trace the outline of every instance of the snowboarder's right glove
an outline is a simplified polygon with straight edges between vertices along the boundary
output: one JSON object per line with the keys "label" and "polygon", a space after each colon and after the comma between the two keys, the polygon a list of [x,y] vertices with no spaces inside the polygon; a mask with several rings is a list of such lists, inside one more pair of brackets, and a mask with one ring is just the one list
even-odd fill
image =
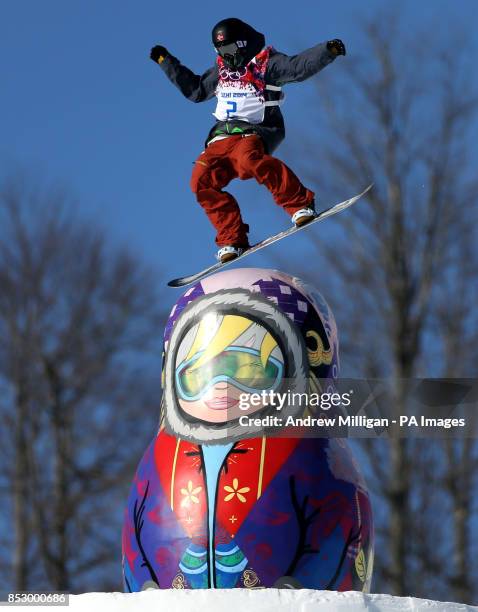
{"label": "snowboarder's right glove", "polygon": [[167,57],[168,53],[167,49],[163,46],[159,45],[155,45],[151,50],[150,54],[150,58],[155,62],[160,64]]}
{"label": "snowboarder's right glove", "polygon": [[341,55],[346,55],[346,51],[344,43],[339,39],[334,39],[327,42],[327,49],[336,56]]}

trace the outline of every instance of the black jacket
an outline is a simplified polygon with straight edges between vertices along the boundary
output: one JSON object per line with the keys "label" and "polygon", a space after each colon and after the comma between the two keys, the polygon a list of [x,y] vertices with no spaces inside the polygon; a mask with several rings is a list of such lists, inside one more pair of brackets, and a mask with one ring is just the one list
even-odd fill
{"label": "black jacket", "polygon": [[[327,48],[326,43],[321,43],[294,56],[288,56],[272,49],[265,77],[266,84],[281,86],[289,83],[303,81],[317,73],[336,58]],[[216,64],[201,75],[195,74],[172,55],[168,55],[160,65],[163,70],[172,83],[178,88],[185,97],[194,102],[200,102],[208,100],[214,97],[218,79],[218,68]],[[209,133],[206,143],[211,139],[218,128],[227,132],[236,124],[260,135],[268,152],[272,152],[285,137],[284,121],[279,106],[270,106],[265,109],[264,121],[259,124],[247,124],[239,120],[217,121]]]}

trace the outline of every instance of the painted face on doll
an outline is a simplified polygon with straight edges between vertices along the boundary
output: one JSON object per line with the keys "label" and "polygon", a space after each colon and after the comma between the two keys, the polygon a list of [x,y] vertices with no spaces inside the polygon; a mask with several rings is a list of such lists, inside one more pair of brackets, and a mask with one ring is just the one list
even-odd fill
{"label": "painted face on doll", "polygon": [[270,391],[274,392],[279,388],[284,376],[284,358],[277,341],[266,328],[246,317],[235,315],[219,315],[215,313],[208,313],[189,329],[182,340],[176,357],[175,372],[175,389],[179,405],[184,413],[194,419],[213,424],[237,420],[241,415],[250,415],[258,412],[270,403]]}

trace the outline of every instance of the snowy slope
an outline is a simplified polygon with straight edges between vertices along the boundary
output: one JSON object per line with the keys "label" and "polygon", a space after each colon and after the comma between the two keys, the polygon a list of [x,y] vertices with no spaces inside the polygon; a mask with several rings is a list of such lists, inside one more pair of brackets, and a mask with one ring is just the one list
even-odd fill
{"label": "snowy slope", "polygon": [[[215,612],[340,612],[346,611],[389,612],[461,612],[478,610],[478,607],[452,603],[443,603],[420,599],[394,597],[387,595],[366,595],[356,592],[336,593],[327,591],[260,589],[256,590],[242,589],[226,589],[224,590],[150,590],[145,592],[132,594],[112,593],[93,593],[70,596],[70,605],[67,611],[90,612]],[[48,606],[40,609],[60,612],[63,608]],[[31,608],[15,606],[15,609],[26,610]]]}

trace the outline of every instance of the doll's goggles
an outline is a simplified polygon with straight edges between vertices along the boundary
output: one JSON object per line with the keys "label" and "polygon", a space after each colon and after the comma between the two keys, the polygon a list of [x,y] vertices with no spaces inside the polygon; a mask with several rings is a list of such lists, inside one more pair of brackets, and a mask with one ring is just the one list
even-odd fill
{"label": "doll's goggles", "polygon": [[177,391],[180,397],[187,401],[193,401],[200,398],[209,388],[220,382],[228,382],[246,393],[256,393],[264,390],[268,391],[277,389],[283,377],[284,366],[282,362],[270,355],[267,362],[264,366],[261,360],[259,351],[244,347],[229,347],[229,348],[197,368],[193,369],[194,364],[201,356],[203,352],[198,353],[191,359],[180,364],[176,370],[175,377]]}

